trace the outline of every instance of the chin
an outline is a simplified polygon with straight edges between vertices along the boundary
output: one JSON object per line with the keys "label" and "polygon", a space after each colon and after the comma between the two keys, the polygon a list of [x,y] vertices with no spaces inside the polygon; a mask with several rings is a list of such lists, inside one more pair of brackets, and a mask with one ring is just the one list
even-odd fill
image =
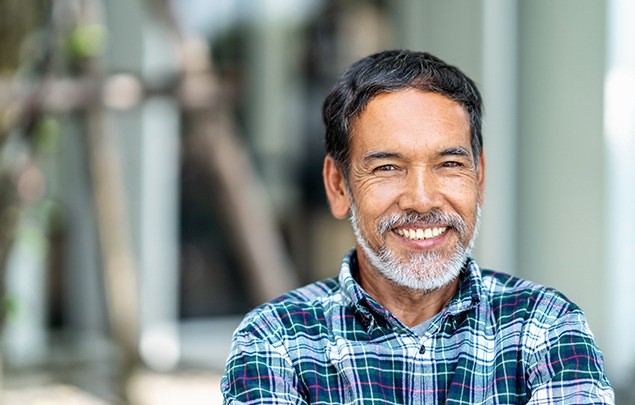
{"label": "chin", "polygon": [[423,259],[415,260],[405,264],[399,264],[382,259],[376,256],[377,261],[370,259],[371,264],[386,278],[397,285],[414,290],[430,291],[440,289],[448,285],[458,277],[462,269],[467,258],[462,256],[456,255],[458,257],[453,257],[449,259],[444,259],[436,257],[427,257]]}
{"label": "chin", "polygon": [[433,252],[411,255],[405,258],[397,258],[393,251],[383,248],[376,252],[362,238],[359,242],[364,254],[372,266],[385,278],[397,285],[414,290],[423,290],[427,291],[439,289],[445,287],[458,277],[467,259],[466,249],[459,248],[452,255],[446,256]]}

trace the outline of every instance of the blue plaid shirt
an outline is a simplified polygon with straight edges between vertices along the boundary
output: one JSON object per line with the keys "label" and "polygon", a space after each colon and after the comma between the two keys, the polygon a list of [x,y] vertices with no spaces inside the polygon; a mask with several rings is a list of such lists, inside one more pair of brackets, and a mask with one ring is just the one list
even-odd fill
{"label": "blue plaid shirt", "polygon": [[603,369],[603,360],[582,311],[558,292],[512,276],[479,269],[473,260],[469,260],[462,273],[458,292],[448,306],[431,322],[423,336],[419,336],[360,288],[353,275],[357,268],[356,254],[354,249],[344,257],[339,277],[318,282],[289,293],[250,312],[236,331],[221,386],[226,403],[275,404],[440,404],[613,404],[614,396]]}

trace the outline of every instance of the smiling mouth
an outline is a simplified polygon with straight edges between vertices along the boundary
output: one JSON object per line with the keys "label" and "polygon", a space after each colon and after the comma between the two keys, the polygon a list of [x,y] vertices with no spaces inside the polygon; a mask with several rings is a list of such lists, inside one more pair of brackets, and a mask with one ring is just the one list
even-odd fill
{"label": "smiling mouth", "polygon": [[394,229],[394,232],[403,237],[410,240],[424,240],[428,239],[433,238],[442,234],[449,228],[446,227],[434,227],[430,228],[414,228],[408,229],[402,228]]}

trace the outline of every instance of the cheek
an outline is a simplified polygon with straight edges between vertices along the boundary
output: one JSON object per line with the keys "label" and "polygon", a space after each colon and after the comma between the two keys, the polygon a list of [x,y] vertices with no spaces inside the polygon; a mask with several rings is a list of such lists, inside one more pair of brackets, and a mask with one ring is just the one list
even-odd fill
{"label": "cheek", "polygon": [[376,187],[359,192],[355,197],[359,224],[368,231],[367,237],[372,240],[376,238],[373,235],[377,232],[380,221],[385,218],[390,211],[396,200],[394,196],[398,195],[392,187]]}
{"label": "cheek", "polygon": [[354,193],[356,203],[361,204],[370,209],[370,211],[380,211],[387,208],[397,200],[400,193],[400,188],[398,182],[394,180],[390,181],[379,179],[374,179],[359,184]]}
{"label": "cheek", "polygon": [[476,211],[476,206],[481,202],[481,194],[475,182],[470,179],[465,181],[451,182],[445,185],[443,193],[445,197],[456,210],[464,215],[468,214],[475,215]]}

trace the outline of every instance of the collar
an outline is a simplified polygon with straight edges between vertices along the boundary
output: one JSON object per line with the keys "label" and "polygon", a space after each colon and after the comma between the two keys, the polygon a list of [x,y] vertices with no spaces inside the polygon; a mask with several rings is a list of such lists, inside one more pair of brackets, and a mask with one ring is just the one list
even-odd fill
{"label": "collar", "polygon": [[[346,301],[361,317],[363,324],[368,328],[374,326],[378,317],[392,324],[407,329],[397,318],[373,298],[358,284],[353,275],[358,271],[357,253],[355,247],[346,253],[342,261],[339,277],[339,282]],[[480,302],[483,288],[480,268],[473,259],[469,257],[459,276],[460,278],[459,289],[444,311],[449,315],[456,316],[473,308]]]}

